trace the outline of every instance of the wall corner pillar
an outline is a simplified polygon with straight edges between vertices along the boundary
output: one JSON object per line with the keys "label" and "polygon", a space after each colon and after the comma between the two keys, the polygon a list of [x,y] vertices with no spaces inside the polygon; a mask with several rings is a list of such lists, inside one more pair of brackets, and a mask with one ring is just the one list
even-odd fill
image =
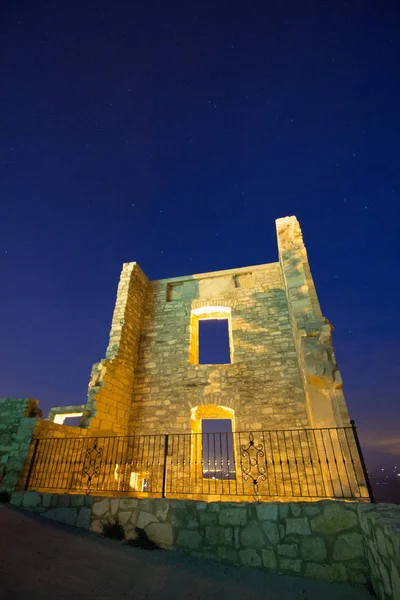
{"label": "wall corner pillar", "polygon": [[128,431],[130,413],[133,393],[134,375],[138,358],[140,336],[145,300],[148,284],[147,278],[136,262],[123,264],[118,287],[117,296],[106,355],[101,361],[93,365],[89,385],[87,402],[81,421],[81,427],[87,428],[100,435],[126,435]]}
{"label": "wall corner pillar", "polygon": [[349,417],[342,389],[342,380],[337,366],[333,348],[331,334],[333,328],[329,321],[322,314],[311,272],[299,222],[295,216],[281,218],[276,221],[279,257],[295,344],[306,398],[306,403],[311,427],[340,427],[349,425]]}

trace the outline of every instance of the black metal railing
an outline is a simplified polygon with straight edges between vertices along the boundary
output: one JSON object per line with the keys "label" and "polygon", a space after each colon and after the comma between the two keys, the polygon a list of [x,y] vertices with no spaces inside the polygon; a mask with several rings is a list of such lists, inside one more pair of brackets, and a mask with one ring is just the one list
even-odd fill
{"label": "black metal railing", "polygon": [[57,438],[39,438],[34,440],[27,467],[24,488],[47,491],[66,490],[75,493],[100,494],[104,493],[180,497],[228,496],[261,498],[332,498],[373,500],[354,421],[351,426],[339,428],[302,429],[223,433],[147,435],[132,436]]}

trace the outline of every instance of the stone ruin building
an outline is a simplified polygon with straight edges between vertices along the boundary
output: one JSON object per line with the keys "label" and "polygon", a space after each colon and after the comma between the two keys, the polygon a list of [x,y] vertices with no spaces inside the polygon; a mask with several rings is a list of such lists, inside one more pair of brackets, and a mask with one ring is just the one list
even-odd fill
{"label": "stone ruin building", "polygon": [[[124,263],[121,274],[106,357],[93,366],[83,421],[84,426],[97,433],[125,435],[198,432],[200,419],[231,417],[235,431],[348,426],[349,417],[342,389],[342,381],[336,362],[331,339],[332,326],[321,312],[299,223],[294,216],[276,220],[279,261],[255,266],[153,281],[149,281],[137,263]],[[230,364],[199,364],[198,334],[200,322],[206,319],[226,319],[228,323],[230,354]]]}
{"label": "stone ruin building", "polygon": [[[311,273],[299,223],[294,216],[276,220],[279,262],[208,273],[150,281],[136,262],[123,264],[106,356],[93,366],[86,405],[52,408],[46,420],[38,420],[34,436],[38,444],[30,448],[31,466],[26,474],[26,487],[78,490],[85,486],[88,490],[167,495],[238,497],[368,497],[362,463],[342,390],[342,381],[336,362],[331,340],[332,326],[322,314]],[[207,364],[201,357],[201,331],[207,321],[220,321],[225,328],[227,357],[222,364]],[[80,427],[65,426],[64,419],[81,414]]]}
{"label": "stone ruin building", "polygon": [[[49,519],[104,533],[107,522],[122,527],[126,540],[143,535],[166,549],[177,549],[234,564],[250,565],[271,571],[333,581],[373,584],[380,600],[399,597],[398,509],[394,506],[368,504],[373,498],[354,423],[350,421],[332,345],[332,325],[322,314],[311,273],[299,223],[295,217],[277,219],[278,262],[150,282],[136,262],[123,264],[106,356],[93,366],[86,404],[53,408],[44,420],[36,400],[27,398],[0,398],[0,494],[11,492],[11,504],[36,512]],[[219,325],[224,337],[225,353],[220,361],[204,352],[204,333],[210,325]],[[65,425],[65,419],[80,416],[80,426]]]}

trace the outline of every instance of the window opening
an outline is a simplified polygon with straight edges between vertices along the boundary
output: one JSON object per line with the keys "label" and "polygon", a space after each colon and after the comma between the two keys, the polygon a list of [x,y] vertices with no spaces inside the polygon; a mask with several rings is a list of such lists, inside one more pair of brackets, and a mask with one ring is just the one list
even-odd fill
{"label": "window opening", "polygon": [[228,364],[231,362],[230,357],[229,323],[228,319],[200,319],[198,323],[199,329],[199,364]]}
{"label": "window opening", "polygon": [[232,421],[229,419],[202,419],[202,475],[204,479],[221,480],[232,480],[236,479],[234,459],[234,448],[232,428]]}

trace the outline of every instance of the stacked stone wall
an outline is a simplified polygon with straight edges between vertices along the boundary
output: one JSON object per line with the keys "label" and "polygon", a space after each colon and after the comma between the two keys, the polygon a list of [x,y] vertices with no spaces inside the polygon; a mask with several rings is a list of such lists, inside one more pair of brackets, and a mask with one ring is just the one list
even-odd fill
{"label": "stacked stone wall", "polygon": [[90,527],[91,509],[94,501],[94,497],[83,495],[65,495],[31,492],[13,492],[11,502],[13,506],[39,514],[46,518],[58,522],[88,530]]}
{"label": "stacked stone wall", "polygon": [[347,426],[350,420],[342,389],[343,382],[337,365],[332,343],[332,325],[322,314],[311,272],[299,222],[292,216],[276,220],[279,256],[293,335],[305,392],[306,403],[311,427],[324,427]]}
{"label": "stacked stone wall", "polygon": [[10,491],[14,490],[24,466],[25,460],[29,449],[33,434],[37,421],[37,417],[41,416],[41,412],[38,406],[38,401],[33,399],[21,398],[0,398],[0,490]]}
{"label": "stacked stone wall", "polygon": [[[252,268],[153,282],[149,285],[146,298],[137,367],[135,372],[133,401],[129,433],[168,433],[190,432],[190,410],[203,404],[233,408],[236,431],[303,427],[308,425],[304,392],[300,375],[280,266],[276,263]],[[233,350],[233,363],[224,365],[190,364],[191,326],[191,311],[212,306],[217,311],[220,306],[230,309]]]}
{"label": "stacked stone wall", "polygon": [[240,503],[236,504],[163,499],[114,498],[45,494],[34,492],[15,492],[10,500],[13,505],[35,512],[54,520],[100,533],[104,522],[118,520],[123,527],[127,540],[137,535],[136,527],[144,530],[148,538],[164,548],[181,550],[195,555],[208,557],[221,562],[245,565],[282,573],[332,581],[348,581],[361,584],[372,583],[380,600],[399,600],[400,538],[400,508],[393,505],[371,505],[337,501],[270,503]]}
{"label": "stacked stone wall", "polygon": [[123,267],[119,283],[116,303],[113,315],[109,343],[106,353],[106,358],[93,365],[90,379],[87,404],[81,423],[93,431],[99,431],[103,435],[112,434],[123,435],[127,433],[133,390],[133,382],[138,352],[144,302],[148,281],[146,277],[136,263],[125,263]]}
{"label": "stacked stone wall", "polygon": [[380,600],[400,600],[400,506],[388,504],[371,506],[369,511],[366,507],[359,511],[360,524],[363,532],[366,554],[373,586]]}

